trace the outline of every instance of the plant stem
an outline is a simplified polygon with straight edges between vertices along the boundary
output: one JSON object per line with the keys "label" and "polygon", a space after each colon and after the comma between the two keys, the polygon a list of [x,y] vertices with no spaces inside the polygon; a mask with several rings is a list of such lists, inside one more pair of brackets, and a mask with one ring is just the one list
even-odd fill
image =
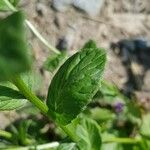
{"label": "plant stem", "polygon": [[52,51],[58,54],[60,54],[60,51],[59,51],[54,47],[48,43],[48,42],[37,30],[31,23],[31,22],[26,19],[25,21],[27,25],[31,30],[38,38],[40,41]]}
{"label": "plant stem", "polygon": [[12,148],[14,147],[6,148],[4,149],[6,150],[26,150],[33,149],[42,150],[49,149],[50,150],[52,148],[56,148],[60,145],[59,144],[58,142],[51,142],[53,143],[49,143],[40,145],[31,146],[21,147],[16,147]]}
{"label": "plant stem", "polygon": [[7,0],[4,0],[5,4],[7,5],[10,10],[14,12],[18,10]]}
{"label": "plant stem", "polygon": [[0,137],[2,137],[6,139],[11,140],[12,138],[12,134],[11,133],[0,129]]}
{"label": "plant stem", "polygon": [[112,139],[107,139],[103,140],[103,143],[115,143],[113,142],[118,143],[131,144],[137,144],[141,142],[141,139],[125,138],[110,138]]}
{"label": "plant stem", "polygon": [[[55,53],[60,54],[62,53],[57,49],[51,45],[49,43],[38,31],[32,24],[29,20],[26,19],[25,22],[26,24],[30,29],[37,37],[46,47],[49,47],[47,48]],[[18,11],[8,0],[4,0],[5,3],[11,11],[15,12]]]}
{"label": "plant stem", "polygon": [[[22,79],[19,76],[15,77],[12,81],[12,82],[19,90],[29,101],[33,104],[45,115],[49,117],[51,117],[48,114],[48,109],[47,105],[40,100],[35,94],[31,92]],[[77,142],[77,138],[70,132],[69,128],[68,128],[65,126],[57,125],[60,126],[65,133],[75,142]]]}
{"label": "plant stem", "polygon": [[[39,109],[40,109],[43,114],[47,115],[48,111],[48,109],[47,105],[40,100],[36,95],[31,92],[23,81],[18,75],[14,80],[13,78],[13,82],[23,95],[32,103]],[[111,143],[115,142],[118,143],[133,144],[137,144],[141,142],[141,140],[140,139],[126,138],[110,138],[112,139],[107,139],[103,140],[103,143]],[[78,140],[76,136],[72,134],[72,133],[67,126],[61,126],[59,125],[64,131],[74,142],[78,142]],[[6,137],[11,137],[11,135],[10,134],[6,134]],[[5,133],[6,132],[2,132],[2,134],[4,133],[5,136]]]}
{"label": "plant stem", "polygon": [[26,85],[22,79],[18,76],[12,80],[12,82],[20,91],[25,97],[39,109],[43,114],[47,115],[48,109],[47,105],[44,103],[33,93],[31,91]]}
{"label": "plant stem", "polygon": [[69,128],[66,127],[68,126],[61,126],[59,125],[64,132],[70,137],[71,140],[72,138],[72,142],[73,140],[76,144],[78,141],[77,137],[73,134],[72,133],[69,129]]}

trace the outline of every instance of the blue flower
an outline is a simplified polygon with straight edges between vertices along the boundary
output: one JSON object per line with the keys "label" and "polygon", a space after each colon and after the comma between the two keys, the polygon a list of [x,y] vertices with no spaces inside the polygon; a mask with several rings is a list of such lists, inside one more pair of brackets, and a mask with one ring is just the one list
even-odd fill
{"label": "blue flower", "polygon": [[124,104],[121,102],[117,102],[114,106],[115,112],[118,113],[122,112],[123,110]]}

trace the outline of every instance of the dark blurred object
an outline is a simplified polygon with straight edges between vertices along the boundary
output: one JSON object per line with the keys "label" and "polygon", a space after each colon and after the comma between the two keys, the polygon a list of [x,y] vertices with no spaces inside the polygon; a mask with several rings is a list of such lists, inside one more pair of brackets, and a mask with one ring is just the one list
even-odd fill
{"label": "dark blurred object", "polygon": [[114,50],[115,53],[122,57],[122,59],[123,63],[127,63],[127,61],[131,61],[133,58],[134,57],[135,57],[134,60],[135,61],[142,64],[143,63],[147,60],[148,62],[149,60],[149,62],[146,66],[146,64],[143,64],[146,67],[150,68],[150,63],[150,59],[149,59],[145,56],[150,56],[150,45],[148,45],[148,41],[143,39],[134,39],[132,40],[125,39],[121,40],[116,43],[111,43],[111,49]]}
{"label": "dark blurred object", "polygon": [[56,47],[58,50],[62,51],[67,50],[68,46],[68,43],[65,37],[63,37],[59,39],[57,44]]}
{"label": "dark blurred object", "polygon": [[122,62],[125,67],[128,74],[128,80],[126,84],[126,92],[127,94],[133,91],[134,90],[141,90],[142,84],[143,84],[143,80],[145,73],[150,67],[150,46],[147,40],[141,38],[137,39],[123,39],[115,43],[111,43],[110,48],[120,57],[121,57]]}
{"label": "dark blurred object", "polygon": [[36,11],[39,16],[42,17],[46,14],[46,6],[41,2],[39,1],[41,0],[38,0],[36,4]]}

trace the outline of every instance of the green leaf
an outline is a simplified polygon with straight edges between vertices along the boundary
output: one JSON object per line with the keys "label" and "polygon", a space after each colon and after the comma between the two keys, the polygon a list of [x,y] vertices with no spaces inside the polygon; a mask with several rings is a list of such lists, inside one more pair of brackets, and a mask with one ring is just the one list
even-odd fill
{"label": "green leaf", "polygon": [[103,94],[105,96],[109,96],[114,97],[118,95],[119,95],[119,90],[116,86],[116,85],[108,83],[107,81],[103,81],[102,84],[102,88],[100,90]]}
{"label": "green leaf", "polygon": [[[5,4],[4,0],[0,0],[0,11],[9,11],[10,10],[6,3]],[[13,6],[17,6],[17,4],[18,4],[20,0],[8,0]]]}
{"label": "green leaf", "polygon": [[96,41],[90,40],[89,41],[85,43],[82,49],[89,48],[97,48],[97,46],[95,42]]}
{"label": "green leaf", "polygon": [[114,119],[115,118],[115,114],[113,114],[110,110],[103,108],[94,108],[90,110],[90,114],[91,112],[90,117],[91,118],[99,122],[99,123],[107,121],[111,119]]}
{"label": "green leaf", "polygon": [[126,102],[126,109],[127,113],[126,111],[126,116],[128,119],[129,120],[133,123],[138,125],[139,127],[141,124],[142,113],[139,105],[138,105],[136,101],[132,100],[133,101]]}
{"label": "green leaf", "polygon": [[60,64],[64,62],[64,59],[65,61],[67,57],[67,53],[65,52],[60,53],[62,54],[55,54],[51,56],[48,57],[44,63],[44,68],[49,71],[52,72],[58,67],[59,67]]}
{"label": "green leaf", "polygon": [[105,81],[102,81],[101,87],[94,97],[95,100],[100,99],[105,99],[106,103],[107,102],[113,103],[114,101],[112,100],[116,99],[117,95],[118,97],[120,93],[119,92],[118,88],[116,86]]}
{"label": "green leaf", "polygon": [[94,120],[85,118],[81,120],[80,125],[77,126],[77,128],[76,133],[79,139],[78,145],[81,150],[100,150],[102,142],[101,144],[101,138],[100,129],[98,125]]}
{"label": "green leaf", "polygon": [[80,148],[78,149],[85,150],[100,150],[101,144],[102,144],[101,141],[101,137],[100,128],[96,121],[95,121],[84,116],[79,116],[81,117],[78,117],[71,122],[71,123],[66,126],[65,126],[70,134],[70,135],[74,136],[75,142],[76,140],[77,146]]}
{"label": "green leaf", "polygon": [[0,11],[4,11],[9,10],[9,9],[5,2],[3,1],[5,0],[0,0]]}
{"label": "green leaf", "polygon": [[65,125],[71,122],[81,111],[85,109],[86,105],[90,102],[98,90],[100,86],[102,75],[103,73],[106,60],[106,55],[104,51],[104,50],[96,48],[91,48],[89,49],[85,49],[75,54],[66,61],[60,68],[52,80],[51,84],[50,85],[47,100],[47,104],[49,108],[50,113],[55,121],[60,124]]}
{"label": "green leaf", "polygon": [[13,6],[17,6],[17,4],[21,1],[19,0],[9,0],[10,2]]}
{"label": "green leaf", "polygon": [[22,94],[21,94],[16,90],[11,89],[11,88],[0,85],[0,111],[10,110],[17,109],[23,106],[27,102]]}
{"label": "green leaf", "polygon": [[22,12],[15,12],[15,13],[0,21],[0,64],[0,71],[1,75],[0,76],[0,80],[7,80],[13,76],[14,76],[29,69],[30,67],[30,61],[29,56],[27,53],[27,44],[25,36],[24,21],[24,16]]}
{"label": "green leaf", "polygon": [[20,122],[18,129],[18,138],[19,142],[23,145],[26,145],[33,144],[34,140],[29,139],[28,136],[28,130],[32,122],[32,120],[24,120]]}
{"label": "green leaf", "polygon": [[75,143],[62,143],[62,145],[61,143],[57,149],[58,150],[78,150]]}
{"label": "green leaf", "polygon": [[142,135],[143,135],[150,138],[150,113],[149,113],[145,115],[144,114],[142,121],[143,121],[142,124],[140,131]]}
{"label": "green leaf", "polygon": [[103,144],[101,150],[124,150],[121,144],[115,143],[106,143],[108,144]]}
{"label": "green leaf", "polygon": [[34,67],[33,70],[31,70],[22,74],[21,73],[21,77],[31,91],[35,92],[35,93],[39,92],[42,87],[43,89],[43,85],[42,80],[43,80],[41,75],[40,74],[37,70],[36,71]]}
{"label": "green leaf", "polygon": [[147,137],[143,136],[142,143],[141,141],[140,147],[142,150],[146,150],[150,148],[150,137]]}
{"label": "green leaf", "polygon": [[[102,150],[123,150],[123,148],[121,144],[116,142],[112,142],[114,143],[103,143],[101,149]],[[102,138],[102,142],[103,141],[117,137],[114,135],[116,134],[105,132],[101,134]]]}

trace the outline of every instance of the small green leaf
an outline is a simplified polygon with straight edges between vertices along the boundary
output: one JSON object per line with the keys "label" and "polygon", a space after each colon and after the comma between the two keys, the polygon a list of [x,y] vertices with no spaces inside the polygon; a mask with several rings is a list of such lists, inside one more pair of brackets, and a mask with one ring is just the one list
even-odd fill
{"label": "small green leaf", "polygon": [[129,120],[133,123],[139,125],[140,127],[141,123],[142,113],[140,107],[136,102],[137,101],[131,100],[133,101],[126,102],[126,109],[127,113],[126,111],[126,116],[128,119]]}
{"label": "small green leaf", "polygon": [[142,138],[142,142],[140,144],[140,150],[148,150],[150,147],[150,137],[147,137],[143,136]]}
{"label": "small green leaf", "polygon": [[116,86],[116,85],[108,83],[107,81],[103,81],[102,84],[102,88],[99,90],[104,94],[102,95],[107,96],[114,97],[119,95],[119,90]]}
{"label": "small green leaf", "polygon": [[79,116],[81,117],[78,117],[71,122],[71,123],[66,126],[65,126],[70,134],[70,135],[74,136],[74,140],[76,141],[77,145],[78,146],[80,150],[100,150],[102,142],[101,141],[101,135],[100,128],[96,121],[95,121],[92,119],[90,119],[84,116]]}
{"label": "small green leaf", "polygon": [[9,0],[10,2],[13,6],[17,6],[17,4],[21,1],[19,0]]}
{"label": "small green leaf", "polygon": [[149,113],[145,115],[144,114],[142,121],[143,121],[142,124],[140,131],[142,135],[150,138],[150,113]]}
{"label": "small green leaf", "polygon": [[[0,0],[0,11],[9,11],[10,10],[8,6],[7,5],[4,0]],[[17,6],[17,4],[18,4],[20,0],[8,0],[13,6]]]}
{"label": "small green leaf", "polygon": [[5,0],[0,0],[0,11],[6,11],[10,9],[8,7],[4,1]]}
{"label": "small green leaf", "polygon": [[81,111],[85,109],[86,105],[91,101],[93,97],[99,89],[106,60],[106,55],[104,51],[104,50],[96,48],[91,48],[89,49],[84,49],[81,51],[75,54],[66,61],[60,68],[54,77],[50,85],[47,100],[47,104],[49,108],[50,114],[53,115],[53,119],[57,121],[60,124],[65,125],[71,122]]}
{"label": "small green leaf", "polygon": [[101,144],[101,137],[99,125],[93,120],[91,119],[83,118],[80,123],[81,124],[77,126],[77,128],[76,133],[79,139],[78,145],[80,149],[81,150],[100,150],[102,142]]}
{"label": "small green leaf", "polygon": [[24,120],[20,122],[18,129],[18,138],[19,142],[23,145],[26,145],[33,144],[34,140],[29,139],[28,134],[28,130],[32,122],[32,120]]}
{"label": "small green leaf", "polygon": [[17,109],[21,107],[27,102],[22,94],[20,94],[17,90],[11,89],[11,88],[0,85],[0,111],[10,110]]}
{"label": "small green leaf", "polygon": [[62,143],[62,145],[61,143],[57,149],[58,150],[78,150],[75,143]]}
{"label": "small green leaf", "polygon": [[120,144],[116,143],[115,143],[109,143],[105,144],[102,144],[102,146],[101,150],[126,150],[122,148],[124,147]]}
{"label": "small green leaf", "polygon": [[94,108],[90,110],[90,114],[91,112],[90,117],[91,118],[95,120],[100,123],[103,122],[105,122],[111,119],[114,119],[115,118],[115,114],[110,111],[110,110],[104,108],[100,108],[96,107],[98,108]]}
{"label": "small green leaf", "polygon": [[36,93],[39,92],[40,89],[43,88],[42,77],[38,71],[33,68],[34,69],[27,72],[21,74],[21,77],[22,79],[26,84],[30,90]]}
{"label": "small green leaf", "polygon": [[[112,143],[114,142],[110,143],[103,143],[101,149],[102,150],[124,150],[122,146],[122,144],[116,142]],[[103,141],[117,137],[114,135],[116,134],[105,132],[101,134],[102,138],[102,142]]]}
{"label": "small green leaf", "polygon": [[62,52],[61,54],[55,54],[51,56],[48,57],[44,63],[44,68],[49,71],[52,72],[62,63],[64,62],[64,61],[67,57],[67,56],[66,52]]}
{"label": "small green leaf", "polygon": [[89,41],[85,43],[82,49],[89,48],[97,48],[97,46],[95,42],[96,41],[90,40]]}
{"label": "small green leaf", "polygon": [[119,92],[118,88],[116,86],[105,81],[102,81],[101,87],[94,97],[94,99],[99,99],[97,100],[102,99],[107,99],[109,101],[110,99],[110,103],[114,102],[113,99],[116,99],[117,95],[118,97],[120,93]]}
{"label": "small green leaf", "polygon": [[13,76],[20,73],[25,71],[29,69],[30,67],[30,61],[29,56],[27,53],[27,44],[25,36],[24,20],[24,16],[22,12],[15,12],[15,13],[0,21],[0,74],[0,80],[7,80]]}

